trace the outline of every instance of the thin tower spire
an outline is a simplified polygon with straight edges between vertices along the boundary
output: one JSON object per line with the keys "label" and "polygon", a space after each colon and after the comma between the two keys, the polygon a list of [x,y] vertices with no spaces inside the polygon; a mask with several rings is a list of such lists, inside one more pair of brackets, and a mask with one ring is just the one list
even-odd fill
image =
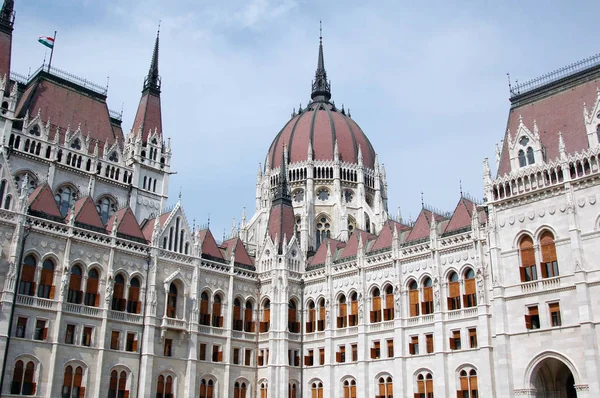
{"label": "thin tower spire", "polygon": [[144,83],[144,90],[148,89],[152,89],[160,91],[160,86],[161,80],[160,78],[158,65],[159,61],[159,49],[160,27],[160,20],[159,23],[156,38],[151,61],[149,71]]}
{"label": "thin tower spire", "polygon": [[315,101],[327,101],[331,98],[330,83],[327,79],[327,76],[324,64],[323,44],[322,35],[322,24],[320,20],[320,22],[319,50],[317,67],[314,80],[312,84],[312,91],[311,98]]}

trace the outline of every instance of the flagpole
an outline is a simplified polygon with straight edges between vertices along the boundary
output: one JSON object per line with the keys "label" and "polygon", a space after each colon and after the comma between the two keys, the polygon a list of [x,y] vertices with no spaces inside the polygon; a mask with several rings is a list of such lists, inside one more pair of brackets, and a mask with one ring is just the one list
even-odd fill
{"label": "flagpole", "polygon": [[50,69],[52,60],[53,54],[55,44],[55,40],[57,32],[56,30],[54,33],[53,43],[51,50],[51,54],[49,60],[48,69],[48,73],[50,73]]}

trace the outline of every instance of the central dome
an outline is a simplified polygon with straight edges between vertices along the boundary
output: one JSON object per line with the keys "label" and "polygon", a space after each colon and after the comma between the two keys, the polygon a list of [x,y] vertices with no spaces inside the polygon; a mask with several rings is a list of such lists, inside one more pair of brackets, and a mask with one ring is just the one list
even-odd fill
{"label": "central dome", "polygon": [[339,110],[329,101],[331,97],[330,86],[324,66],[323,46],[321,36],[319,48],[318,65],[312,85],[311,103],[304,109],[299,109],[298,114],[293,114],[292,118],[276,136],[269,149],[265,163],[265,169],[268,163],[271,168],[278,168],[281,164],[283,147],[287,147],[288,162],[292,164],[309,159],[309,143],[312,147],[311,158],[316,161],[333,161],[335,157],[335,145],[337,140],[339,160],[346,163],[358,163],[360,150],[363,164],[366,168],[375,169],[375,152],[367,137],[360,128],[343,109]]}
{"label": "central dome", "polygon": [[294,163],[308,160],[309,141],[312,146],[312,156],[315,161],[334,161],[335,141],[338,145],[339,158],[341,162],[352,163],[358,163],[359,147],[363,158],[363,165],[367,168],[374,169],[375,152],[370,142],[361,129],[344,110],[340,110],[328,101],[312,102],[288,122],[275,138],[269,149],[267,160],[271,168],[278,168],[281,164],[283,146],[287,147],[289,163]]}

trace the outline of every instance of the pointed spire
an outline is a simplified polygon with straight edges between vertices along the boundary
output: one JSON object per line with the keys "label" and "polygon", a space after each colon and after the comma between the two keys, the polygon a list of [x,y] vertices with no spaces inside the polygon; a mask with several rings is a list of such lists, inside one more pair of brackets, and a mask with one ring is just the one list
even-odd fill
{"label": "pointed spire", "polygon": [[312,84],[312,91],[311,98],[315,101],[328,101],[331,97],[330,87],[330,83],[327,79],[326,71],[324,65],[324,60],[322,38],[322,25],[320,20],[320,41],[319,48],[318,61],[317,68],[315,74],[315,78]]}
{"label": "pointed spire", "polygon": [[160,25],[160,21],[159,24],[156,38],[153,53],[149,70],[148,74],[144,82],[144,90],[148,89],[152,89],[160,91],[160,79],[158,66],[159,58],[159,45]]}
{"label": "pointed spire", "polygon": [[313,159],[313,151],[312,142],[310,138],[309,139],[308,143],[307,158],[310,161],[314,160]]}
{"label": "pointed spire", "polygon": [[276,192],[273,201],[274,202],[278,200],[289,201],[291,204],[291,199],[288,190],[287,172],[286,168],[287,162],[287,155],[286,157],[287,149],[285,145],[283,146],[282,157],[279,179]]}
{"label": "pointed spire", "polygon": [[334,161],[338,162],[339,160],[339,154],[338,143],[337,139],[335,139],[334,148]]}
{"label": "pointed spire", "polygon": [[4,30],[8,30],[8,33],[12,32],[13,25],[14,21],[14,0],[4,0],[2,7],[0,11],[0,25]]}
{"label": "pointed spire", "polygon": [[357,157],[358,163],[359,165],[363,165],[363,158],[361,146],[359,143],[358,149],[358,153]]}
{"label": "pointed spire", "polygon": [[397,211],[397,222],[401,223],[403,222],[401,212],[400,206],[398,206]]}

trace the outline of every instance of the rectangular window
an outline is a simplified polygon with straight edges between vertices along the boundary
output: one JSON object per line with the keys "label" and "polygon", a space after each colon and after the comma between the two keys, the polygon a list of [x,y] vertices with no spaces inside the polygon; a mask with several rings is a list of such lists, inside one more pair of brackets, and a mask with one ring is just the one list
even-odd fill
{"label": "rectangular window", "polygon": [[325,363],[325,349],[323,348],[319,348],[319,361],[320,365],[324,365]]}
{"label": "rectangular window", "polygon": [[304,363],[305,366],[313,366],[314,362],[314,351],[311,349],[308,350],[308,355],[305,356]]}
{"label": "rectangular window", "polygon": [[172,355],[172,343],[173,343],[172,339],[164,339],[164,356],[171,357]]}
{"label": "rectangular window", "polygon": [[340,363],[344,363],[345,361],[345,345],[340,345],[339,348],[338,352],[336,354],[336,362]]}
{"label": "rectangular window", "polygon": [[222,362],[222,351],[220,351],[220,346],[218,345],[213,345],[212,357],[212,361],[215,362]]}
{"label": "rectangular window", "polygon": [[110,349],[113,350],[119,350],[119,342],[120,332],[118,331],[112,331],[111,334]]}
{"label": "rectangular window", "polygon": [[233,359],[232,363],[237,365],[239,364],[239,360],[240,350],[239,348],[234,348],[233,351]]}
{"label": "rectangular window", "polygon": [[418,336],[411,336],[409,346],[409,353],[412,355],[418,355],[419,353],[419,345]]}
{"label": "rectangular window", "polygon": [[562,324],[560,309],[559,303],[550,303],[549,306],[551,322],[552,327],[561,326]]}
{"label": "rectangular window", "polygon": [[387,340],[387,346],[388,358],[393,358],[394,356],[394,343],[393,339],[389,339],[391,340]]}
{"label": "rectangular window", "polygon": [[449,340],[451,350],[460,350],[461,348],[461,339],[460,330],[456,330],[451,332],[452,335]]}
{"label": "rectangular window", "polygon": [[74,344],[75,332],[75,325],[68,324],[66,328],[65,335],[65,344]]}
{"label": "rectangular window", "polygon": [[477,348],[478,346],[477,337],[477,333],[476,328],[472,328],[468,329],[469,336],[469,340],[470,348]]}
{"label": "rectangular window", "polygon": [[355,343],[353,344],[351,344],[352,356],[352,361],[355,362],[358,360],[358,355],[357,344]]}
{"label": "rectangular window", "polygon": [[531,306],[527,308],[528,312],[529,313],[525,315],[525,320],[526,328],[530,330],[537,329],[541,328],[540,327],[540,322],[539,317],[538,306]]}
{"label": "rectangular window", "polygon": [[431,314],[434,312],[433,301],[433,288],[431,287],[425,287],[424,286],[423,291],[422,313],[423,314]]}
{"label": "rectangular window", "polygon": [[21,338],[25,338],[27,323],[27,318],[23,317],[18,317],[17,324],[15,332],[15,337]]}
{"label": "rectangular window", "polygon": [[138,346],[137,336],[136,333],[132,332],[128,332],[127,334],[126,343],[126,351],[131,352],[137,352]]}
{"label": "rectangular window", "polygon": [[201,343],[200,346],[199,359],[202,360],[206,360],[206,352],[207,344],[205,343]]}
{"label": "rectangular window", "polygon": [[371,349],[371,359],[379,359],[381,356],[381,352],[380,343],[379,341],[375,341],[373,342],[373,346]]}
{"label": "rectangular window", "polygon": [[257,362],[258,366],[263,366],[264,364],[264,350],[260,350],[259,354],[257,358]]}
{"label": "rectangular window", "polygon": [[293,353],[293,360],[294,358],[293,366],[297,366],[296,367],[300,366],[300,353],[298,350],[294,350]]}
{"label": "rectangular window", "polygon": [[45,341],[47,338],[48,329],[46,325],[47,325],[47,321],[45,320],[37,319],[34,334],[34,339],[36,340]]}
{"label": "rectangular window", "polygon": [[82,335],[82,339],[81,344],[88,347],[92,345],[92,343],[93,327],[88,326],[84,326]]}
{"label": "rectangular window", "polygon": [[464,281],[465,285],[465,295],[463,296],[463,300],[465,308],[477,306],[476,294],[476,290],[475,279],[471,278]]}
{"label": "rectangular window", "polygon": [[251,366],[252,350],[250,349],[245,349],[244,364],[246,366]]}
{"label": "rectangular window", "polygon": [[426,341],[426,345],[427,353],[433,353],[434,351],[434,347],[433,334],[426,334],[425,337]]}
{"label": "rectangular window", "polygon": [[448,310],[456,310],[461,308],[460,301],[460,285],[458,281],[453,282],[448,282],[448,289],[449,290],[448,297]]}

